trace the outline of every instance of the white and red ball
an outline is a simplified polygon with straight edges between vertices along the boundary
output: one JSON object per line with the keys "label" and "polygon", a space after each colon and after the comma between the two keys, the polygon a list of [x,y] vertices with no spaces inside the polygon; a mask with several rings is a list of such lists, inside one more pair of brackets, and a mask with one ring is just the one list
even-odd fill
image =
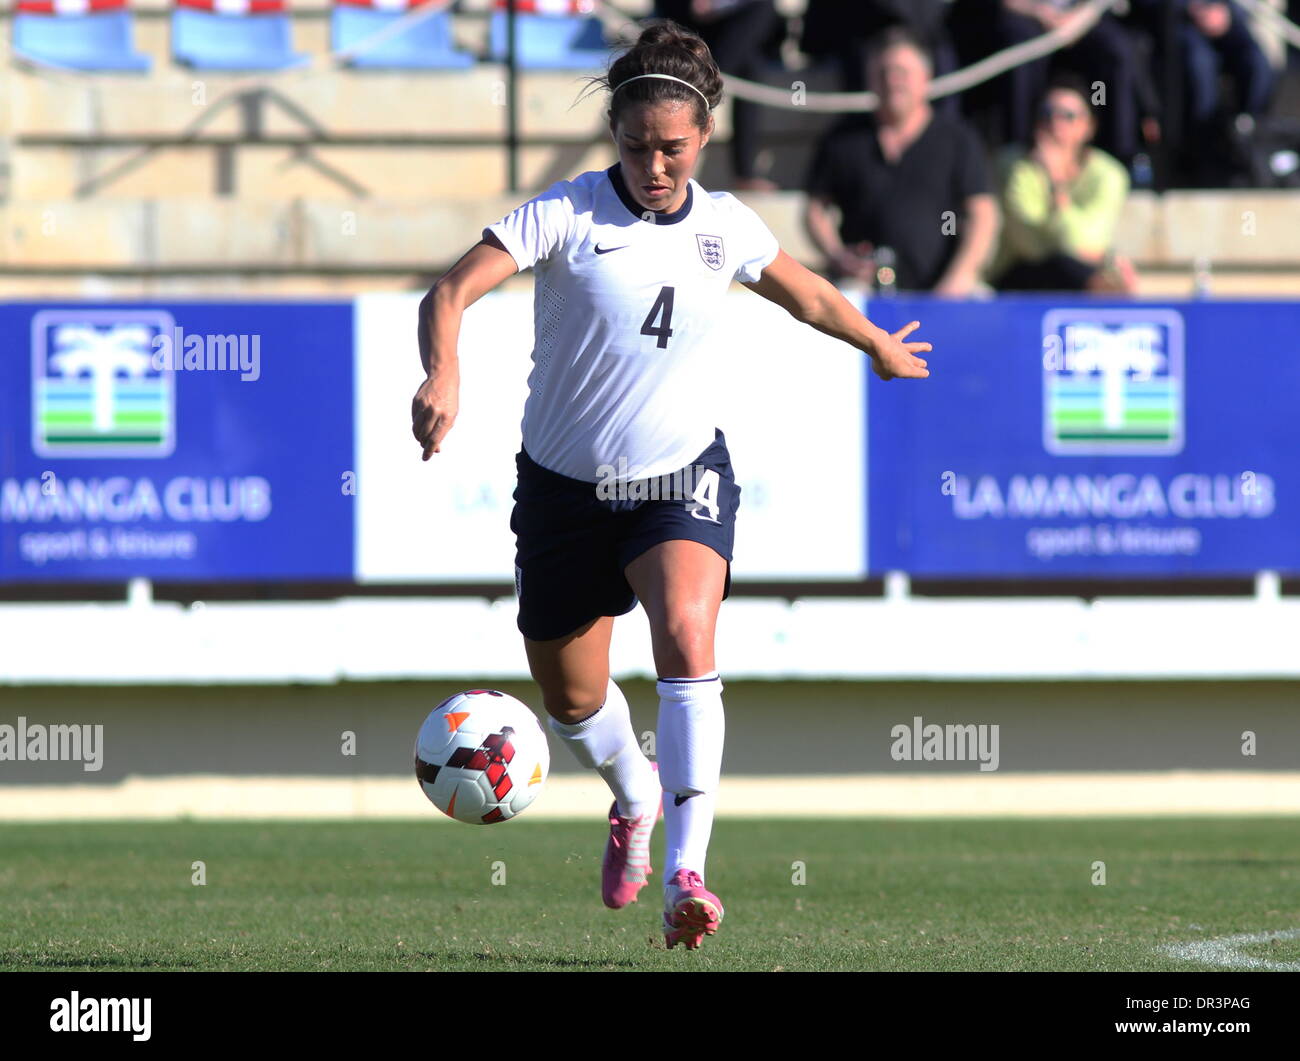
{"label": "white and red ball", "polygon": [[549,768],[549,750],[544,730],[533,712],[519,700],[495,690],[471,690],[454,695],[437,706],[421,726],[415,745],[415,772],[421,788],[432,803],[451,818],[471,824],[492,824],[512,819],[532,804],[543,788]]}

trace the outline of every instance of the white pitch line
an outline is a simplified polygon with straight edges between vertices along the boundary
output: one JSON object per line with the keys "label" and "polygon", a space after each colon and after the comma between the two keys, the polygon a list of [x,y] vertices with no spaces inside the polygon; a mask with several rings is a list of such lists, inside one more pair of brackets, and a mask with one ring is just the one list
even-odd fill
{"label": "white pitch line", "polygon": [[1300,971],[1300,962],[1279,962],[1240,953],[1238,948],[1243,945],[1266,943],[1275,940],[1300,939],[1300,929],[1239,935],[1208,940],[1164,945],[1159,949],[1166,954],[1179,959],[1232,968],[1278,971]]}

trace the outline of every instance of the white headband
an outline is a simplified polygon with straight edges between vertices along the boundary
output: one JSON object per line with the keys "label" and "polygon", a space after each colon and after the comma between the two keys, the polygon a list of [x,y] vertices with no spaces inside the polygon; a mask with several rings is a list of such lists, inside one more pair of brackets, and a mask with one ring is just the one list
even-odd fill
{"label": "white headband", "polygon": [[616,92],[620,88],[632,81],[644,78],[656,78],[676,81],[682,84],[686,85],[699,94],[706,104],[706,108],[711,110],[707,97],[695,86],[689,82],[675,76],[661,73],[649,73],[647,74],[637,75],[622,82],[612,91]]}

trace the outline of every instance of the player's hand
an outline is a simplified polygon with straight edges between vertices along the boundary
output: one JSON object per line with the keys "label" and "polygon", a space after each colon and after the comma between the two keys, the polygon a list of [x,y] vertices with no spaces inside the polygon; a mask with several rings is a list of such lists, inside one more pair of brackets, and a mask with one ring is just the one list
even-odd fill
{"label": "player's hand", "polygon": [[913,321],[894,333],[884,335],[871,353],[872,366],[877,376],[885,381],[897,378],[925,378],[929,376],[927,361],[914,355],[933,350],[929,342],[907,342],[905,338],[920,326],[919,322]]}
{"label": "player's hand", "polygon": [[417,391],[412,403],[412,423],[414,436],[423,448],[422,460],[428,461],[433,453],[440,452],[441,442],[454,424],[458,411],[458,373],[453,372],[449,375],[443,374],[425,380]]}

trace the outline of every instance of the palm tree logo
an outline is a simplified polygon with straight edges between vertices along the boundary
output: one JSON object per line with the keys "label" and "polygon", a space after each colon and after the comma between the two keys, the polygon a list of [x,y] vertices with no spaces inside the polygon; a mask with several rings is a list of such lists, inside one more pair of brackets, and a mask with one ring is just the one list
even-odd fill
{"label": "palm tree logo", "polygon": [[1061,455],[1108,454],[1176,454],[1184,445],[1184,327],[1181,315],[1172,309],[1091,309],[1082,318],[1077,310],[1050,310],[1044,317],[1043,330],[1061,353],[1059,366],[1044,364],[1044,441],[1047,452]]}
{"label": "palm tree logo", "polygon": [[64,324],[54,328],[54,341],[58,351],[50,359],[50,366],[70,380],[86,373],[90,376],[94,431],[105,434],[113,429],[114,392],[113,384],[118,372],[124,372],[128,378],[141,378],[151,366],[150,356],[144,352],[149,340],[149,330],[140,325],[119,326],[102,331],[84,324]]}
{"label": "palm tree logo", "polygon": [[172,449],[174,395],[170,370],[156,371],[150,354],[152,337],[163,327],[171,328],[171,315],[153,311],[43,311],[33,319],[34,359],[40,368],[34,379],[34,448],[45,456],[163,456]]}

